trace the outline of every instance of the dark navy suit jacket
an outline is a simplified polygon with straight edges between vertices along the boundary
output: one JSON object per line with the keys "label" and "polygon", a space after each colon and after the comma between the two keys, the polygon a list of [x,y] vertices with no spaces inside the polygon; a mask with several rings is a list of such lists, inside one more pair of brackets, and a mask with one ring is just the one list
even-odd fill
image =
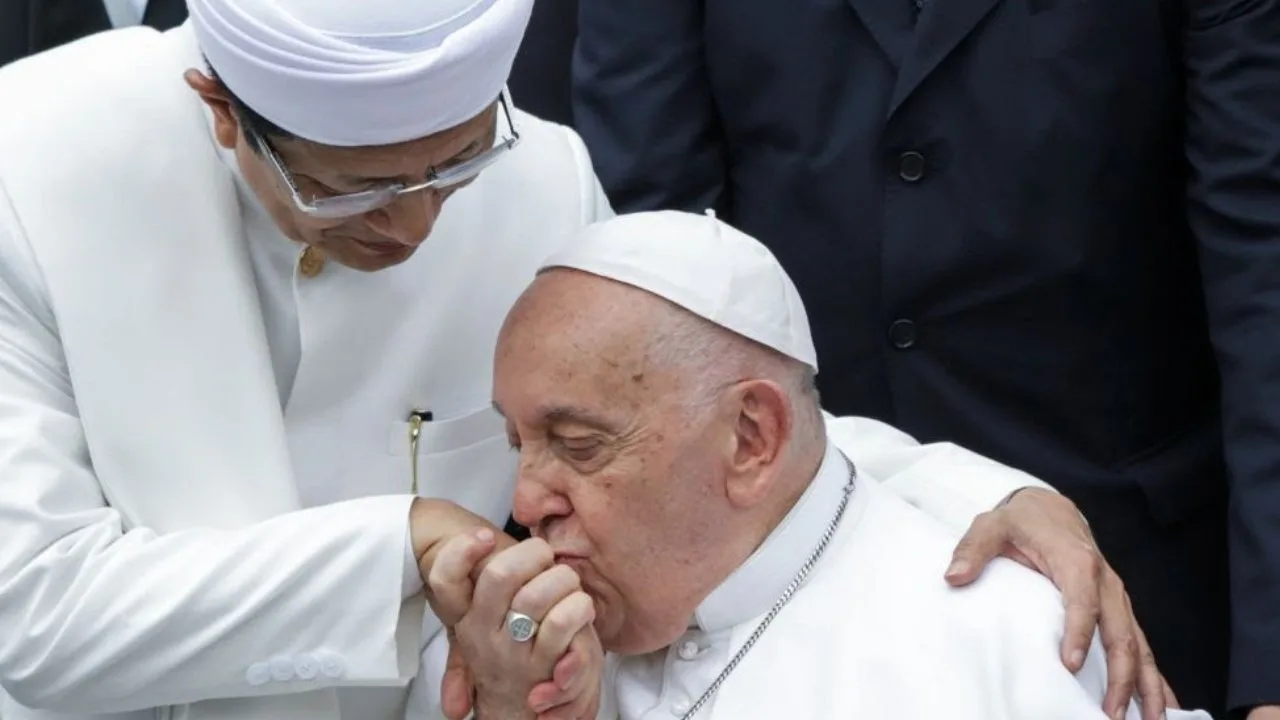
{"label": "dark navy suit jacket", "polygon": [[927,440],[956,441],[1042,476],[1078,502],[1127,586],[1162,666],[1184,703],[1221,710],[1230,647],[1230,701],[1238,707],[1280,701],[1280,0],[1039,0],[862,0],[611,0],[581,4],[575,67],[575,116],[606,189],[619,211],[673,207],[699,211],[707,207],[769,245],[797,282],[810,314],[820,358],[820,386],[828,410],[878,417]]}

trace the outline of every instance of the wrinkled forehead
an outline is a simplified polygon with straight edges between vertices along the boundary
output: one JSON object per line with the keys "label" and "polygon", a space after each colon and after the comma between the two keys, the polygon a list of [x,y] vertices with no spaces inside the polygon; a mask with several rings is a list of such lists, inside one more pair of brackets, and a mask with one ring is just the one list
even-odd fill
{"label": "wrinkled forehead", "polygon": [[494,398],[505,407],[510,403],[534,406],[562,404],[599,405],[636,409],[654,378],[645,366],[645,328],[642,315],[635,306],[636,293],[611,293],[591,282],[564,272],[552,272],[540,276],[517,303],[500,335],[494,369]]}

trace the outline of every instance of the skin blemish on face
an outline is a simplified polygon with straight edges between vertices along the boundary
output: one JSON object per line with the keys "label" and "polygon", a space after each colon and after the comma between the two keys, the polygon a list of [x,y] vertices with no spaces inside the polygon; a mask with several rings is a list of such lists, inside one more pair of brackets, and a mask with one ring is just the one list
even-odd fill
{"label": "skin blemish on face", "polygon": [[638,384],[643,383],[645,376],[646,375],[642,372],[631,375],[632,382]]}

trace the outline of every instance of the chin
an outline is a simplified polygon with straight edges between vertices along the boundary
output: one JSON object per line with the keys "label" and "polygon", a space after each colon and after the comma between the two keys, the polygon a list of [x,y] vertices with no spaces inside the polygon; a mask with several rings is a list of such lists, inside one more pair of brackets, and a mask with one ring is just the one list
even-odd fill
{"label": "chin", "polygon": [[636,656],[649,654],[664,649],[672,644],[687,631],[687,627],[682,627],[673,632],[660,633],[650,632],[634,628],[618,627],[616,623],[611,627],[605,627],[598,615],[595,627],[603,649],[608,652],[624,656]]}
{"label": "chin", "polygon": [[387,269],[403,263],[412,256],[415,248],[407,248],[404,252],[391,254],[375,255],[352,253],[335,254],[330,257],[340,264],[351,269],[363,272],[375,272]]}

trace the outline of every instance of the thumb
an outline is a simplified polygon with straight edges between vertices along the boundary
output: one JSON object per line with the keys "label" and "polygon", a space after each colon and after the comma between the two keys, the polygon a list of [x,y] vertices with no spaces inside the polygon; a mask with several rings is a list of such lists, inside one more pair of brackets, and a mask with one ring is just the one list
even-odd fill
{"label": "thumb", "polygon": [[470,673],[461,655],[457,649],[450,630],[450,649],[441,688],[441,708],[448,720],[463,720],[471,711],[474,690]]}
{"label": "thumb", "polygon": [[985,567],[1000,554],[1008,539],[1005,526],[995,514],[988,512],[979,515],[959,542],[953,554],[952,561],[945,574],[945,578],[950,585],[957,587],[967,585],[977,579]]}

